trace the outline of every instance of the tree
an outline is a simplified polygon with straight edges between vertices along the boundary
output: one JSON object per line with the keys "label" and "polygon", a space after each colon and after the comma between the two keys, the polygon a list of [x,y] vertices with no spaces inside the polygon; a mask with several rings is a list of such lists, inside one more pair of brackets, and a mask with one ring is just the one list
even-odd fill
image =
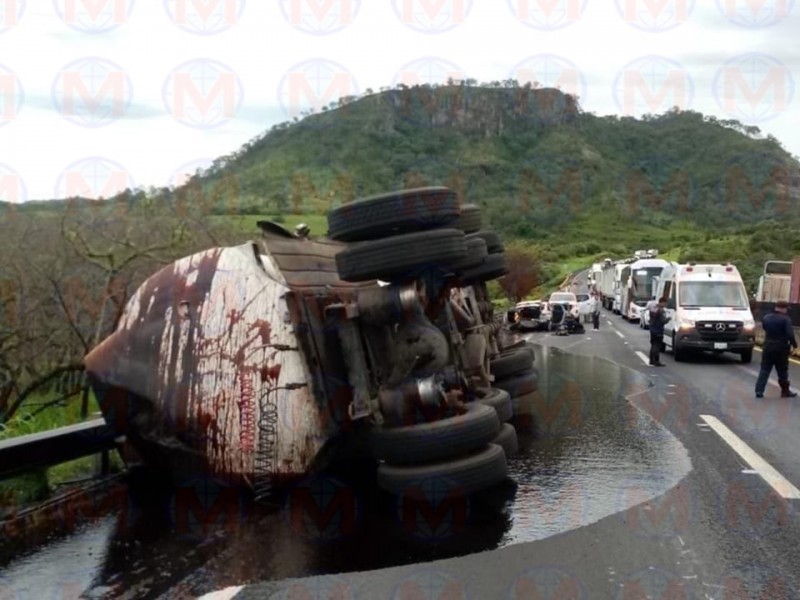
{"label": "tree", "polygon": [[528,249],[513,246],[506,249],[506,257],[508,268],[508,274],[499,281],[501,288],[509,299],[515,303],[521,301],[541,283],[541,267],[539,259]]}
{"label": "tree", "polygon": [[[5,257],[0,272],[0,423],[7,423],[31,396],[45,396],[48,404],[57,404],[82,393],[84,417],[88,403],[88,389],[82,376],[84,356],[113,331],[129,297],[143,280],[168,262],[222,241],[223,233],[201,223],[209,219],[193,205],[181,208],[148,198],[130,205],[112,201],[86,203],[81,200],[64,202],[45,212],[26,212],[0,222],[0,251]],[[53,394],[54,384],[59,390]]]}

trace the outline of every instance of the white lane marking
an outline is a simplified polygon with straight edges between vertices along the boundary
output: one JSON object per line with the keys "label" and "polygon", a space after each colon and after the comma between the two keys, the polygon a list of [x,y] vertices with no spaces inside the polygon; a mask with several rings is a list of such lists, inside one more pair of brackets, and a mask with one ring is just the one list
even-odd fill
{"label": "white lane marking", "polygon": [[[749,368],[738,365],[739,369],[752,375],[758,378],[759,372]],[[776,387],[780,387],[778,383],[773,379],[771,373],[771,376],[767,383],[772,386]]]}
{"label": "white lane marking", "polygon": [[649,365],[649,357],[647,357],[644,353],[640,351],[636,351],[635,354],[641,359],[644,364]]}
{"label": "white lane marking", "polygon": [[717,418],[710,415],[699,415],[702,419],[708,423],[710,427],[782,497],[788,499],[800,499],[800,490],[793,485]]}
{"label": "white lane marking", "polygon": [[623,339],[626,337],[621,332],[617,331],[614,332],[621,338]]}
{"label": "white lane marking", "polygon": [[198,600],[230,600],[242,590],[244,589],[244,586],[233,586],[235,587],[230,587],[217,591],[209,593],[199,597]]}

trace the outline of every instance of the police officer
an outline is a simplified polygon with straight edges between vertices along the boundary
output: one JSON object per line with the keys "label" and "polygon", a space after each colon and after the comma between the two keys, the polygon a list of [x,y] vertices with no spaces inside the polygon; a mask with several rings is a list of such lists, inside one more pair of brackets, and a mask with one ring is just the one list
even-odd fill
{"label": "police officer", "polygon": [[763,318],[762,323],[765,334],[765,341],[762,350],[762,359],[760,371],[755,388],[755,394],[757,398],[763,398],[767,382],[774,366],[776,370],[781,391],[781,397],[796,397],[797,393],[790,390],[790,383],[788,379],[788,363],[791,350],[797,348],[792,322],[788,315],[788,302],[780,301],[776,303],[774,312],[767,315]]}
{"label": "police officer", "polygon": [[650,341],[651,343],[649,357],[649,365],[659,367],[666,366],[660,360],[660,355],[662,348],[664,329],[665,324],[671,319],[665,315],[665,308],[667,300],[665,297],[661,297],[649,312],[650,334]]}
{"label": "police officer", "polygon": [[601,301],[597,292],[594,292],[591,299],[590,308],[593,326],[593,330],[599,330]]}

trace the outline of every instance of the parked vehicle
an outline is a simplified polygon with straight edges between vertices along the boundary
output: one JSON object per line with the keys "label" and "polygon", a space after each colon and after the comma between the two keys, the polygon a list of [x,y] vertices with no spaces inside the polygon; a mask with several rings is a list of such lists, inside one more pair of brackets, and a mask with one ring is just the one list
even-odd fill
{"label": "parked vehicle", "polygon": [[659,278],[655,277],[653,283],[653,295],[650,301],[647,302],[640,312],[639,325],[641,329],[649,329],[650,321],[650,313],[649,308],[651,304],[656,302],[657,300],[655,293],[657,289]]}
{"label": "parked vehicle", "polygon": [[599,291],[601,283],[602,275],[603,263],[593,263],[591,267],[588,282],[590,291]]}
{"label": "parked vehicle", "polygon": [[613,291],[612,313],[622,315],[623,298],[629,279],[631,270],[630,265],[624,261],[615,265]]}
{"label": "parked vehicle", "polygon": [[526,351],[507,353],[502,346],[485,282],[507,273],[503,247],[496,234],[481,230],[480,210],[474,206],[460,207],[455,194],[446,188],[425,188],[388,194],[351,203],[328,213],[328,238],[315,239],[294,235],[275,223],[261,222],[262,238],[235,247],[213,248],[174,262],[146,280],[130,299],[116,331],[84,359],[91,383],[105,417],[149,465],[166,469],[176,482],[201,475],[223,478],[252,487],[257,496],[268,496],[274,488],[318,470],[343,456],[378,461],[377,484],[393,494],[402,494],[412,483],[434,478],[465,494],[497,484],[506,477],[506,451],[512,451],[506,422],[522,403],[490,383],[532,368],[532,354]]}
{"label": "parked vehicle", "polygon": [[793,263],[789,261],[767,261],[764,266],[763,274],[759,277],[756,295],[756,301],[772,303],[783,301],[789,302],[792,279],[792,267]]}
{"label": "parked vehicle", "polygon": [[717,352],[731,352],[739,354],[743,363],[751,362],[755,339],[755,324],[744,284],[736,267],[730,264],[685,264],[669,263],[659,278],[656,296],[668,298],[666,313],[670,320],[665,325],[664,343],[673,353],[676,361],[684,360],[690,350],[705,350]]}
{"label": "parked vehicle", "polygon": [[514,311],[515,315],[514,321],[512,324],[512,329],[527,330],[537,330],[542,328],[543,324],[546,324],[542,317],[542,301],[524,301],[517,304]]}
{"label": "parked vehicle", "polygon": [[641,322],[644,308],[653,297],[654,289],[654,282],[660,275],[665,267],[669,265],[668,261],[656,258],[642,258],[631,264],[631,272],[625,292],[623,304],[625,308],[624,315],[627,320],[634,322]]}
{"label": "parked vehicle", "polygon": [[578,319],[579,315],[578,301],[576,295],[571,292],[555,292],[549,296],[549,307],[550,313],[552,313],[554,304],[559,304],[563,306],[568,314],[573,318]]}
{"label": "parked vehicle", "polygon": [[601,295],[601,299],[603,307],[608,310],[613,310],[615,275],[616,265],[609,257],[603,261],[600,282],[598,288]]}
{"label": "parked vehicle", "polygon": [[591,313],[590,315],[591,307],[591,296],[585,293],[576,294],[576,299],[578,306],[578,310],[579,316],[582,321],[587,322],[591,320]]}

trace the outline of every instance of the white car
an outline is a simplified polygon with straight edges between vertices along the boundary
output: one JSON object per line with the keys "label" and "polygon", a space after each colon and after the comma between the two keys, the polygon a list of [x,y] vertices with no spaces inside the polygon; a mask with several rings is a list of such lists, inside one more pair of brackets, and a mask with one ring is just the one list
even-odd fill
{"label": "white car", "polygon": [[575,293],[567,292],[555,292],[549,297],[547,309],[548,317],[552,314],[552,306],[555,304],[560,304],[564,305],[569,314],[575,318],[579,318],[579,311],[578,300]]}
{"label": "white car", "polygon": [[587,293],[580,293],[576,294],[576,298],[578,307],[578,311],[580,316],[583,321],[588,322],[591,317],[591,296]]}
{"label": "white car", "polygon": [[543,322],[542,301],[524,301],[517,304],[514,311],[514,321],[512,325],[512,329],[529,330],[535,330],[540,328]]}
{"label": "white car", "polygon": [[642,329],[649,329],[649,323],[650,311],[653,306],[657,304],[656,300],[651,300],[641,309],[639,323],[639,327]]}

